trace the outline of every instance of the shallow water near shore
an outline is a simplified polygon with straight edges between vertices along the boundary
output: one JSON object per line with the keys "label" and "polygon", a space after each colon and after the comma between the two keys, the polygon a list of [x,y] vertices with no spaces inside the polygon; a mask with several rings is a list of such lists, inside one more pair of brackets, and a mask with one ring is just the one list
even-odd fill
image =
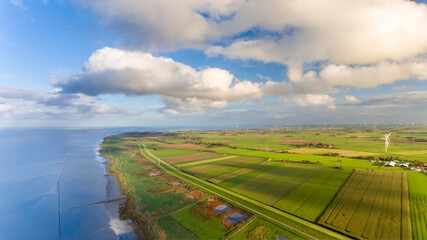
{"label": "shallow water near shore", "polygon": [[38,129],[1,129],[0,137],[0,239],[136,239],[137,237],[129,222],[120,220],[118,211],[125,198],[116,177],[108,175],[107,160],[99,156],[99,150],[103,137],[121,132],[140,130],[142,129],[82,129],[78,130]]}

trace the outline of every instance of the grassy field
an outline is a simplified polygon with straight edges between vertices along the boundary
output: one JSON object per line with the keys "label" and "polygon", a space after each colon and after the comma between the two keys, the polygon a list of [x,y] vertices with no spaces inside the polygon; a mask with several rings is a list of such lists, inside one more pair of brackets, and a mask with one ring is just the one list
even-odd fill
{"label": "grassy field", "polygon": [[181,224],[169,216],[161,217],[157,222],[157,218],[166,214],[188,206],[193,204],[198,200],[184,199],[184,195],[195,190],[195,188],[184,184],[177,186],[169,186],[167,181],[160,180],[164,175],[150,177],[144,173],[160,171],[149,161],[144,159],[142,155],[138,154],[138,148],[136,144],[131,145],[129,142],[123,141],[121,145],[117,139],[122,139],[124,136],[116,135],[104,140],[103,149],[103,156],[117,159],[114,166],[115,171],[119,173],[122,179],[121,183],[126,185],[127,193],[134,197],[136,205],[134,210],[137,216],[146,222],[156,238],[160,238],[162,231],[166,232],[166,235],[171,234],[177,238],[186,239],[198,239],[198,236],[187,229]]}
{"label": "grassy field", "polygon": [[[314,163],[318,162],[323,165],[328,166],[346,167],[359,168],[376,169],[381,168],[382,164],[378,165],[377,163],[367,162],[369,161],[364,160],[345,158],[326,156],[303,154],[280,153],[272,152],[267,152],[254,150],[240,149],[232,149],[223,147],[221,148],[213,148],[212,150],[216,152],[221,153],[240,155],[251,156],[281,161],[281,160],[304,161],[309,161]],[[389,170],[389,168],[384,168],[384,170]],[[393,170],[399,170],[397,167]]]}
{"label": "grassy field", "polygon": [[412,223],[413,239],[427,239],[427,176],[419,173],[408,173],[409,187],[410,197],[411,213]]}
{"label": "grassy field", "polygon": [[204,179],[208,179],[216,177],[239,169],[260,163],[262,160],[258,158],[250,157],[238,157],[224,160],[219,162],[211,162],[206,164],[195,166],[196,167],[185,168],[185,171],[189,173]]}
{"label": "grassy field", "polygon": [[[252,170],[245,173],[229,178],[218,183],[217,184],[223,187],[230,189],[250,179],[254,178],[259,175],[281,166],[281,163],[264,162],[260,164],[251,166]],[[256,169],[252,169],[255,168],[256,166]],[[244,168],[247,169],[249,168]]]}
{"label": "grassy field", "polygon": [[296,234],[308,239],[344,239],[346,238],[342,235],[306,221],[302,219],[298,218],[249,198],[208,182],[202,180],[194,176],[181,171],[171,165],[168,164],[154,155],[145,147],[140,148],[140,153],[155,164],[159,163],[159,167],[165,172],[199,188],[228,202],[243,209],[266,218],[273,222],[282,226]]}
{"label": "grassy field", "polygon": [[[405,238],[426,239],[427,233],[427,176],[398,167],[393,168],[383,167],[381,162],[371,162],[357,157],[385,158],[390,157],[401,160],[417,162],[427,162],[427,127],[412,127],[384,126],[376,128],[366,127],[339,127],[335,128],[313,127],[299,127],[283,129],[209,131],[145,132],[114,135],[104,141],[103,155],[117,160],[114,166],[129,194],[135,197],[136,213],[146,221],[156,238],[207,239],[231,238],[236,239],[274,239],[281,235],[294,239],[300,239],[294,233],[306,238],[328,239],[346,237],[327,230],[324,226],[356,238],[381,239],[400,239]],[[215,196],[255,214],[252,219],[257,219],[241,228],[225,229],[219,219],[206,219],[191,212],[190,207],[209,196]],[[392,143],[388,153],[384,153],[384,142],[380,139],[385,132],[394,132],[391,136]],[[202,199],[188,199],[184,195],[194,191],[202,192]],[[180,186],[170,185],[173,178],[182,182]],[[149,147],[153,155],[147,150],[139,149],[138,144]],[[150,176],[154,172],[160,176]]]}
{"label": "grassy field", "polygon": [[250,172],[254,171],[267,165],[271,165],[271,163],[269,162],[262,162],[264,163],[256,164],[243,168],[241,168],[237,170],[209,179],[209,181],[215,183],[219,183],[226,180],[240,176],[242,176]]}
{"label": "grassy field", "polygon": [[176,212],[171,215],[172,217],[183,225],[189,230],[194,233],[201,239],[219,239],[227,235],[231,230],[224,227],[221,223],[222,218],[217,217],[213,218],[208,218],[192,213],[191,214],[192,207],[187,207]]}
{"label": "grassy field", "polygon": [[291,153],[304,154],[315,154],[334,153],[339,154],[339,156],[353,157],[360,156],[368,156],[381,155],[381,154],[369,152],[356,151],[350,150],[337,149],[321,148],[298,148],[296,149],[292,149],[287,151]]}
{"label": "grassy field", "polygon": [[235,234],[230,238],[235,240],[242,239],[277,239],[278,236],[284,236],[290,239],[300,240],[304,239],[284,229],[261,218],[258,218],[252,222],[248,225],[241,229]]}
{"label": "grassy field", "polygon": [[282,165],[248,180],[232,188],[232,190],[252,198],[270,205],[274,205],[278,201],[289,194],[299,186],[319,171],[320,168],[311,166],[288,164],[282,164]]}
{"label": "grassy field", "polygon": [[275,204],[275,207],[296,215],[312,222],[316,222],[317,220],[325,210],[353,171],[350,169],[344,169],[324,168],[310,179],[303,184],[290,194]]}
{"label": "grassy field", "polygon": [[169,148],[167,149],[158,149],[154,151],[159,157],[164,158],[174,157],[181,156],[196,154],[200,154],[200,152],[191,150],[183,149],[175,149]]}
{"label": "grassy field", "polygon": [[182,169],[199,166],[209,164],[216,162],[217,164],[219,161],[223,161],[238,157],[239,156],[232,155],[228,155],[226,156],[218,157],[201,160],[188,162],[180,163],[174,165],[178,167],[181,169]]}
{"label": "grassy field", "polygon": [[379,239],[409,239],[412,237],[409,205],[408,198],[408,186],[406,173],[394,172],[377,171],[355,170],[354,172],[338,194],[332,203],[321,217],[319,223],[329,227],[346,233],[356,238]]}

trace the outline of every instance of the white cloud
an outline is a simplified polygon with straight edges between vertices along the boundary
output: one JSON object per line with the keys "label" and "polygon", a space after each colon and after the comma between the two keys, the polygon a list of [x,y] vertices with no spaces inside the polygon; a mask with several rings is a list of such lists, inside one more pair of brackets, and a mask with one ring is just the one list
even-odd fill
{"label": "white cloud", "polygon": [[385,84],[389,84],[401,80],[408,80],[412,79],[423,80],[427,80],[427,58],[417,58],[413,59],[409,59],[401,62],[394,62],[386,61],[367,66],[357,66],[335,65],[334,64],[328,65],[319,73],[320,78],[332,85],[347,86],[362,88],[370,88]]}
{"label": "white cloud", "polygon": [[315,94],[308,94],[306,95],[299,95],[288,97],[287,100],[289,100],[293,101],[299,105],[304,107],[309,106],[324,105],[328,107],[329,108],[334,109],[335,107],[335,98],[328,95],[322,94],[323,95]]}
{"label": "white cloud", "polygon": [[198,114],[203,113],[206,109],[213,108],[224,108],[228,106],[227,101],[213,101],[208,99],[188,98],[177,98],[165,97],[164,99],[165,103],[165,107],[161,109],[162,112],[168,114],[180,115],[185,114]]}
{"label": "white cloud", "polygon": [[121,115],[134,115],[135,113],[129,109],[123,108],[117,108],[111,107],[105,104],[99,103],[91,97],[80,94],[61,94],[56,92],[36,91],[38,90],[25,89],[2,87],[0,90],[0,116],[5,118],[20,119],[45,119],[49,118],[60,119],[85,119],[98,116]]}
{"label": "white cloud", "polygon": [[217,25],[221,18],[229,16],[245,2],[244,0],[190,0],[180,1],[158,0],[146,0],[142,1],[136,0],[73,0],[92,9],[103,17],[105,22],[113,26],[127,38],[128,42],[132,45],[149,49],[154,49],[196,48],[207,47],[207,41],[214,37],[221,36],[220,30]]}
{"label": "white cloud", "polygon": [[[231,58],[240,58],[255,59],[267,62],[277,62],[286,64],[289,60],[298,59],[304,62],[327,61],[336,64],[368,64],[388,60],[398,61],[416,56],[427,51],[427,9],[426,5],[404,0],[343,0],[305,0],[295,1],[289,0],[277,1],[253,0],[249,1],[239,0],[191,0],[179,1],[157,0],[74,0],[100,14],[108,24],[112,25],[135,45],[147,49],[208,48],[207,53],[222,54]],[[267,33],[250,37],[241,34],[254,29]],[[211,45],[224,40],[232,44],[225,47]]]}
{"label": "white cloud", "polygon": [[[379,0],[375,1],[363,0],[344,1],[336,0],[317,1],[313,0],[289,1],[277,1],[266,3],[262,0],[255,0],[246,2],[236,13],[233,18],[220,24],[221,28],[227,33],[233,35],[237,32],[243,32],[256,27],[269,31],[280,33],[278,38],[265,36],[254,39],[238,39],[228,46],[208,49],[208,53],[222,54],[231,58],[240,58],[255,59],[267,62],[287,63],[291,59],[299,59],[305,62],[322,61],[329,61],[336,64],[368,64],[392,59],[398,61],[426,52],[427,48],[427,29],[423,26],[427,25],[427,7],[423,4],[418,4],[412,1],[394,0]],[[285,33],[291,29],[291,34]]]}
{"label": "white cloud", "polygon": [[[58,80],[54,85],[62,89],[63,93],[81,93],[94,96],[99,94],[118,93],[130,95],[158,95],[175,99],[180,99],[180,104],[195,105],[194,109],[199,109],[203,106],[208,107],[224,107],[222,102],[227,101],[241,102],[250,99],[262,97],[261,84],[245,81],[237,81],[232,74],[225,70],[214,68],[206,68],[198,71],[188,66],[168,58],[159,57],[155,57],[150,54],[137,51],[127,51],[110,48],[103,48],[92,54],[85,66],[84,70],[76,76],[65,80]],[[196,100],[198,103],[202,103],[201,106],[192,102]]]}
{"label": "white cloud", "polygon": [[347,102],[352,103],[360,103],[361,101],[354,96],[348,95],[346,95],[345,98]]}
{"label": "white cloud", "polygon": [[[100,14],[104,21],[123,33],[123,43],[147,50],[167,50],[185,48],[204,49],[207,55],[223,55],[230,58],[243,59],[253,59],[265,62],[274,62],[289,65],[288,77],[294,84],[291,88],[303,93],[314,93],[323,94],[335,91],[334,86],[347,86],[361,88],[370,88],[412,78],[422,80],[426,79],[427,29],[427,6],[412,1],[398,0],[324,0],[277,1],[253,0],[190,0],[180,1],[158,0],[74,0]],[[122,71],[124,66],[130,65],[129,78],[140,73],[140,67],[122,59],[125,57],[144,59],[151,58],[151,62],[170,62],[170,60],[147,56],[137,57],[133,54],[128,53],[120,60],[124,63],[112,62],[102,62],[99,58],[109,57],[115,61],[112,50],[103,50],[90,58],[89,63],[100,61],[105,64],[104,69],[118,70],[112,65],[117,64]],[[174,62],[168,65],[175,66],[179,77],[188,77],[182,75],[193,75],[197,79],[203,79],[202,74],[211,71],[224,75],[220,78],[229,81],[222,70],[208,70],[183,72],[186,67]],[[322,62],[319,67],[320,73],[303,69],[307,64]],[[191,97],[206,98],[206,91],[203,96],[194,94],[172,95],[179,98]],[[215,100],[231,98],[230,93],[225,97],[219,97]],[[244,34],[248,31],[260,32],[261,34]],[[316,92],[314,86],[304,86],[313,84],[320,89]],[[223,87],[228,83],[217,83]],[[302,88],[312,90],[303,92]],[[208,99],[216,99],[212,95]],[[234,100],[242,97],[237,95]]]}

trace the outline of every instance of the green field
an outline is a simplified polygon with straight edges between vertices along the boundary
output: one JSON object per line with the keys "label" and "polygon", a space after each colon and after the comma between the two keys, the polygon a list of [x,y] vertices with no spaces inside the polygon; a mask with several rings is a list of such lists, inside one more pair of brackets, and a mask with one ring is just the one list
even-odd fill
{"label": "green field", "polygon": [[[242,229],[238,229],[239,231],[232,236],[231,239],[237,239],[235,240],[242,239],[277,239],[277,236],[282,235],[280,236],[285,236],[289,239],[301,240],[304,239],[284,229],[261,218],[257,218],[257,219],[253,221]],[[263,226],[265,230],[261,234],[256,231],[261,228],[262,228]]]}
{"label": "green field", "polygon": [[183,225],[189,230],[194,233],[201,239],[219,239],[223,237],[228,234],[230,230],[224,227],[221,223],[222,218],[217,217],[213,218],[207,218],[190,212],[193,208],[189,207],[180,210],[176,212],[171,215],[172,217]]}
{"label": "green field", "polygon": [[[384,162],[392,158],[398,162],[409,161],[413,167],[416,162],[427,162],[427,127],[415,127],[384,126],[375,128],[351,127],[326,128],[322,127],[298,127],[286,129],[270,129],[211,131],[145,132],[114,135],[104,139],[103,156],[116,159],[114,167],[134,204],[129,204],[137,215],[146,221],[155,238],[180,239],[275,239],[279,236],[285,236],[291,239],[313,238],[317,239],[346,238],[338,232],[357,239],[427,239],[427,176],[421,173],[410,172],[408,168],[394,167],[383,167]],[[192,211],[194,205],[213,197],[253,214],[250,219],[233,229],[228,229],[223,226],[220,218],[207,218]],[[388,153],[384,153],[384,142],[380,139],[385,132],[393,132]],[[189,199],[184,195],[195,191],[202,194],[201,199]],[[186,144],[193,144],[198,150],[179,149]],[[179,180],[183,185],[171,186],[170,182]],[[164,144],[181,144],[176,147],[164,148]],[[194,154],[203,154],[208,157],[198,159]],[[150,177],[153,172],[160,173],[160,176]],[[168,163],[161,160],[176,157]],[[169,177],[176,180],[156,180]],[[218,157],[208,153],[219,153]]]}
{"label": "green field", "polygon": [[282,164],[281,166],[250,179],[232,188],[232,190],[252,198],[270,205],[274,205],[278,201],[289,194],[299,186],[319,171],[320,171],[320,168],[310,166],[302,165]]}
{"label": "green field", "polygon": [[325,210],[353,171],[350,169],[344,169],[324,168],[314,176],[290,194],[275,204],[275,207],[296,215],[310,221],[315,222]]}
{"label": "green field", "polygon": [[257,165],[253,165],[252,168],[257,168],[243,174],[230,178],[227,179],[218,183],[217,184],[226,188],[230,189],[242,183],[259,175],[269,171],[280,166],[282,164],[280,163],[262,163]]}
{"label": "green field", "polygon": [[332,203],[321,217],[318,223],[348,234],[356,238],[379,239],[411,239],[411,226],[408,196],[408,191],[407,174],[398,172],[356,170],[342,188]]}
{"label": "green field", "polygon": [[239,157],[237,158],[233,158],[218,162],[211,162],[211,163],[188,168],[185,169],[185,171],[201,178],[205,179],[209,179],[218,176],[243,168],[260,163],[261,163],[262,159],[251,157]]}
{"label": "green field", "polygon": [[427,176],[419,173],[408,173],[409,187],[410,197],[411,213],[412,223],[413,239],[427,239],[427,180]]}
{"label": "green field", "polygon": [[166,149],[160,149],[154,150],[155,154],[162,158],[174,157],[181,156],[196,154],[201,153],[196,151],[183,149],[173,149],[170,148]]}

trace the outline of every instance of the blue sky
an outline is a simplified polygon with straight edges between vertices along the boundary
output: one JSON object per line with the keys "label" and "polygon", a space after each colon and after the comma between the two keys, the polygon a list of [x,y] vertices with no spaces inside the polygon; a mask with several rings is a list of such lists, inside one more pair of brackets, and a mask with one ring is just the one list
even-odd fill
{"label": "blue sky", "polygon": [[348,1],[344,3],[337,0],[320,1],[283,1],[275,2],[228,0],[179,1],[87,0],[7,0],[0,3],[0,127],[23,127],[65,126],[78,127],[107,126],[170,126],[223,128],[238,125],[244,127],[266,127],[275,125],[389,123],[427,123],[427,27],[427,8],[424,2],[393,1]]}

